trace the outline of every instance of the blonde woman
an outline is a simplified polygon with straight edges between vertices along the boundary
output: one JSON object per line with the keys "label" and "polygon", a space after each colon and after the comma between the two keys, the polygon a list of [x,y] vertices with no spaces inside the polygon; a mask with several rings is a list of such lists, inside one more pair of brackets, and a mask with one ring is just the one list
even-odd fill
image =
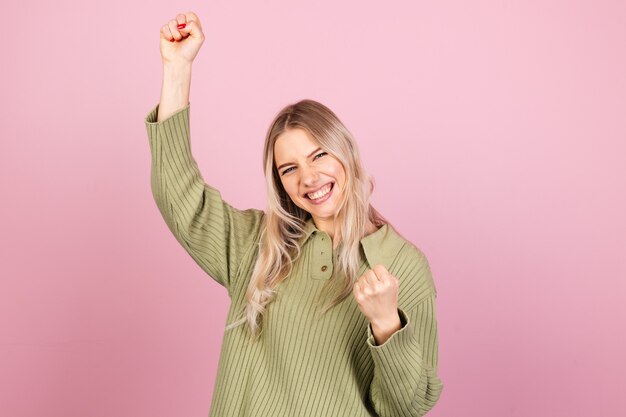
{"label": "blonde woman", "polygon": [[240,210],[226,203],[217,189],[205,183],[190,150],[189,97],[192,63],[205,39],[198,16],[191,12],[179,14],[160,29],[160,47],[164,68],[160,101],[145,118],[152,158],[151,183],[156,204],[173,235],[204,271],[227,290],[231,301],[210,412],[211,417],[267,416],[326,417],[412,417],[425,415],[439,399],[443,386],[437,374],[438,339],[435,312],[436,291],[427,259],[419,249],[404,238],[369,204],[374,182],[361,165],[357,146],[349,131],[329,108],[314,100],[303,100],[283,108],[268,126],[263,157],[267,191],[267,210]]}

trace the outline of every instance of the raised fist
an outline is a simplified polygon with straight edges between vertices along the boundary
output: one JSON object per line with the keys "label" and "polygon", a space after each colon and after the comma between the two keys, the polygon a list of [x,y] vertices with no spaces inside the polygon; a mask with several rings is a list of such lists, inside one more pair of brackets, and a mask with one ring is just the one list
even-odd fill
{"label": "raised fist", "polygon": [[191,64],[197,55],[205,39],[201,26],[200,21],[196,14],[192,12],[178,14],[175,19],[172,19],[160,28],[160,50],[163,63],[182,62]]}

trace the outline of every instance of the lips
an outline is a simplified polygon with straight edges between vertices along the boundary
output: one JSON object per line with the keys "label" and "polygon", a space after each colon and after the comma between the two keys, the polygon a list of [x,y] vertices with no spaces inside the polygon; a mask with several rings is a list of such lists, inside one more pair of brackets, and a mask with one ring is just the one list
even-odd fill
{"label": "lips", "polygon": [[333,185],[334,187],[334,182],[331,181],[331,182],[325,184],[321,186],[314,190],[308,192],[304,194],[304,197],[308,199],[310,199],[308,196],[308,194],[313,194],[316,192],[317,192],[325,187],[329,184],[331,184],[331,188],[330,188],[329,192],[332,191]]}

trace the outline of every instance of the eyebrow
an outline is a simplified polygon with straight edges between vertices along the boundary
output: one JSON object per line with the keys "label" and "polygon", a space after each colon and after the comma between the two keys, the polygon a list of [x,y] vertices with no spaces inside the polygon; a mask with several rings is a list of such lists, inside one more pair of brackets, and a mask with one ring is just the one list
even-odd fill
{"label": "eyebrow", "polygon": [[[307,158],[309,158],[318,151],[321,150],[321,147],[319,147],[316,149],[307,156]],[[277,170],[281,170],[283,167],[294,164],[292,163],[287,163],[280,165],[277,169]]]}

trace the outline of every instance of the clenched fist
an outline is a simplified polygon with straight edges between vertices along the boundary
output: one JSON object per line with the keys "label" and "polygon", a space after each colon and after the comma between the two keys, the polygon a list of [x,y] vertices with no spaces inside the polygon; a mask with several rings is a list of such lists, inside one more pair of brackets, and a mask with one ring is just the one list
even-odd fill
{"label": "clenched fist", "polygon": [[163,63],[181,62],[191,64],[197,55],[205,39],[201,26],[200,21],[196,14],[192,12],[178,14],[175,19],[173,19],[161,27],[160,34],[160,50]]}
{"label": "clenched fist", "polygon": [[372,269],[368,269],[355,283],[353,287],[353,293],[359,308],[371,323],[375,338],[381,343],[379,339],[386,339],[394,332],[400,328],[401,322],[398,311],[399,280],[394,276],[382,265],[377,265]]}

